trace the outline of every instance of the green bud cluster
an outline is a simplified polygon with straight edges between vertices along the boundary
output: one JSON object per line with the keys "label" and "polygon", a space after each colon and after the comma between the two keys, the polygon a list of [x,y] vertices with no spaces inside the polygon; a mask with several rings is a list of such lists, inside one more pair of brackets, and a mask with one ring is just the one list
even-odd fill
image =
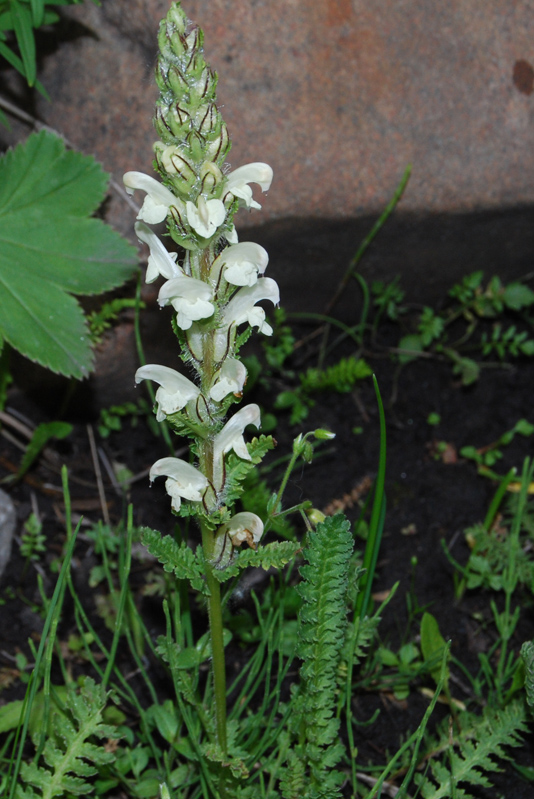
{"label": "green bud cluster", "polygon": [[154,146],[156,161],[155,166],[166,186],[179,198],[195,202],[201,194],[205,200],[221,199],[224,183],[222,168],[231,145],[226,125],[216,105],[217,76],[203,58],[203,31],[189,21],[176,1],[160,24],[158,37],[159,51],[156,80],[161,93],[156,105],[155,127],[160,139]]}

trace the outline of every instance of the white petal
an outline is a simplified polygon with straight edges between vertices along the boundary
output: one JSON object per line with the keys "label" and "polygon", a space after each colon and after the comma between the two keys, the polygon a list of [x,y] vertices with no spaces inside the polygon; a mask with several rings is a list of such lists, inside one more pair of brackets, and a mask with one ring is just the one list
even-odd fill
{"label": "white petal", "polygon": [[172,457],[167,457],[159,460],[150,468],[149,478],[151,482],[158,476],[167,476],[166,489],[172,500],[172,506],[175,510],[179,510],[181,503],[181,497],[194,501],[202,501],[202,491],[208,486],[208,480],[199,470],[183,460]]}
{"label": "white petal", "polygon": [[210,388],[210,397],[215,401],[219,402],[230,393],[241,394],[247,375],[247,371],[242,362],[234,358],[229,358],[225,360],[221,369],[217,375],[215,384]]}
{"label": "white petal", "polygon": [[135,232],[140,240],[149,246],[150,250],[146,276],[146,282],[151,283],[160,275],[168,279],[184,275],[183,271],[175,262],[177,254],[168,252],[159,238],[147,225],[142,222],[135,223]]}
{"label": "white petal", "polygon": [[152,177],[143,173],[131,171],[126,173],[123,177],[124,184],[128,193],[132,194],[137,188],[144,191],[148,194],[137,217],[151,224],[155,224],[164,220],[167,216],[169,207],[173,205],[179,206],[179,201],[172,193],[172,192]]}
{"label": "white petal", "polygon": [[256,514],[248,512],[241,512],[234,515],[231,520],[227,523],[227,532],[231,539],[234,546],[238,546],[245,541],[253,548],[260,541],[263,534],[264,526],[262,521]]}
{"label": "white petal", "polygon": [[269,165],[259,162],[249,163],[234,170],[229,174],[228,178],[227,189],[234,194],[234,188],[241,187],[246,184],[253,183],[258,184],[263,192],[268,191],[271,185],[273,177],[273,170]]}
{"label": "white petal", "polygon": [[186,210],[188,222],[195,232],[203,238],[210,238],[215,232],[218,227],[223,223],[226,216],[226,210],[222,201],[217,199],[206,200],[200,195],[196,205],[189,200],[186,204]]}
{"label": "white petal", "polygon": [[222,267],[225,279],[231,284],[241,286],[252,286],[256,283],[258,276],[264,273],[269,261],[268,253],[262,246],[252,242],[243,242],[226,247],[213,264],[212,271]]}
{"label": "white petal", "polygon": [[191,381],[187,377],[168,367],[154,364],[149,364],[139,368],[136,372],[135,377],[136,384],[145,379],[149,379],[161,384],[156,393],[156,400],[158,405],[157,420],[162,421],[165,417],[182,409],[191,400],[197,398],[201,390]]}
{"label": "white petal", "polygon": [[279,303],[279,289],[277,283],[270,278],[261,278],[251,287],[244,287],[239,290],[225,308],[223,316],[225,324],[228,326],[233,323],[237,325],[249,321],[249,316],[255,305],[259,301],[268,299],[275,305]]}
{"label": "white petal", "polygon": [[246,427],[251,424],[258,428],[261,424],[261,418],[259,406],[255,404],[251,404],[244,407],[231,417],[219,433],[215,436],[214,443],[214,461],[219,456],[224,455],[232,449],[241,457],[247,460],[251,459],[245,444],[243,436],[243,432]]}

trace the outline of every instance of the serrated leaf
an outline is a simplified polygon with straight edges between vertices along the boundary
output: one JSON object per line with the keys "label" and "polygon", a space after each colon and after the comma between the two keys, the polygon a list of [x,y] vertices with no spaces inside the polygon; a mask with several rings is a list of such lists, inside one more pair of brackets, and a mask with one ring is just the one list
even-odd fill
{"label": "serrated leaf", "polygon": [[60,374],[82,378],[92,367],[91,343],[83,312],[71,294],[91,294],[103,292],[121,284],[132,274],[136,262],[135,249],[101,221],[87,217],[102,202],[108,178],[93,158],[66,149],[61,139],[49,133],[42,132],[31,136],[0,159],[0,335],[27,357]]}

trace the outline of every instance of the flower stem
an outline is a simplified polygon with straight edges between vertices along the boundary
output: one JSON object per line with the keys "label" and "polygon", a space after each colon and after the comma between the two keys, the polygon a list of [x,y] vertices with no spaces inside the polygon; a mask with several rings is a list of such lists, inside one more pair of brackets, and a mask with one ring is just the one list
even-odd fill
{"label": "flower stem", "polygon": [[213,568],[209,562],[213,547],[214,537],[210,530],[203,526],[202,531],[203,548],[206,559],[206,581],[210,592],[209,603],[209,621],[212,652],[212,660],[214,684],[216,730],[217,741],[225,757],[227,752],[226,705],[226,676],[223,631],[221,593],[220,583],[213,574]]}

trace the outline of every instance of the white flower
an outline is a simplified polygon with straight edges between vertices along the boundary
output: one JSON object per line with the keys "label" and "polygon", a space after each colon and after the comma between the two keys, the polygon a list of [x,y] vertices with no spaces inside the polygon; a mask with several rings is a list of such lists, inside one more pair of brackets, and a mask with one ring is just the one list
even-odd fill
{"label": "white flower", "polygon": [[158,297],[158,303],[162,306],[170,303],[177,312],[177,325],[185,331],[191,327],[192,322],[212,316],[214,310],[212,289],[206,282],[184,275],[169,280],[161,287]]}
{"label": "white flower", "polygon": [[264,526],[262,521],[256,514],[248,512],[241,512],[234,515],[230,521],[225,525],[226,531],[230,538],[234,547],[238,547],[245,541],[252,549],[256,549],[256,544],[260,541],[263,534]]}
{"label": "white flower", "polygon": [[230,393],[237,394],[241,394],[247,375],[247,371],[242,362],[234,358],[227,358],[224,362],[222,367],[216,376],[216,381],[210,390],[210,397],[215,401],[219,402]]}
{"label": "white flower", "polygon": [[150,254],[148,261],[146,276],[146,283],[152,283],[161,275],[168,279],[180,276],[184,274],[183,270],[175,263],[178,254],[168,252],[159,238],[147,225],[142,222],[135,223],[135,231],[139,239],[150,247]]}
{"label": "white flower", "polygon": [[225,248],[213,263],[212,270],[213,275],[219,274],[219,269],[223,270],[224,277],[227,282],[238,286],[253,286],[257,281],[259,275],[263,275],[267,266],[269,259],[267,251],[261,246],[252,242],[242,242]]}
{"label": "white flower", "polygon": [[149,475],[150,483],[158,476],[164,476],[168,478],[165,484],[166,490],[172,500],[171,505],[174,510],[179,511],[181,504],[181,498],[197,502],[202,500],[202,492],[208,487],[208,480],[199,470],[183,460],[172,457],[167,457],[159,460],[151,467]]}
{"label": "white flower", "polygon": [[149,364],[139,368],[135,375],[135,382],[139,384],[140,380],[149,379],[159,383],[160,387],[156,392],[157,412],[157,421],[163,421],[167,415],[175,413],[183,408],[189,401],[197,398],[200,393],[200,389],[186,377],[171,368],[154,364]]}
{"label": "white flower", "polygon": [[261,308],[255,306],[256,302],[269,299],[273,304],[277,305],[280,299],[278,286],[276,282],[269,278],[258,279],[254,286],[241,288],[233,297],[224,310],[223,318],[226,325],[248,323],[266,335],[272,335],[272,328],[265,321],[265,311]]}
{"label": "white flower", "polygon": [[223,223],[226,216],[226,210],[222,201],[218,199],[205,200],[203,196],[199,196],[196,206],[191,200],[186,202],[186,213],[189,224],[197,234],[203,238],[210,238],[215,232],[218,227]]}
{"label": "white flower", "polygon": [[228,176],[226,187],[227,192],[231,193],[235,197],[241,199],[246,207],[259,209],[262,207],[252,198],[252,190],[249,184],[254,183],[258,184],[264,192],[269,190],[273,177],[273,171],[271,167],[264,163],[257,162],[242,166],[231,172]]}
{"label": "white flower", "polygon": [[224,468],[224,455],[233,450],[237,456],[245,460],[251,460],[243,435],[245,429],[250,423],[259,429],[261,422],[260,410],[257,404],[251,404],[242,408],[230,418],[219,433],[215,436],[213,446],[213,466],[214,482],[217,490],[222,489]]}
{"label": "white flower", "polygon": [[123,176],[123,181],[127,191],[130,195],[137,189],[145,191],[147,195],[139,212],[137,218],[141,219],[150,224],[155,224],[165,220],[172,205],[178,208],[183,207],[182,202],[168,189],[155,179],[150,176],[140,172],[130,171]]}

